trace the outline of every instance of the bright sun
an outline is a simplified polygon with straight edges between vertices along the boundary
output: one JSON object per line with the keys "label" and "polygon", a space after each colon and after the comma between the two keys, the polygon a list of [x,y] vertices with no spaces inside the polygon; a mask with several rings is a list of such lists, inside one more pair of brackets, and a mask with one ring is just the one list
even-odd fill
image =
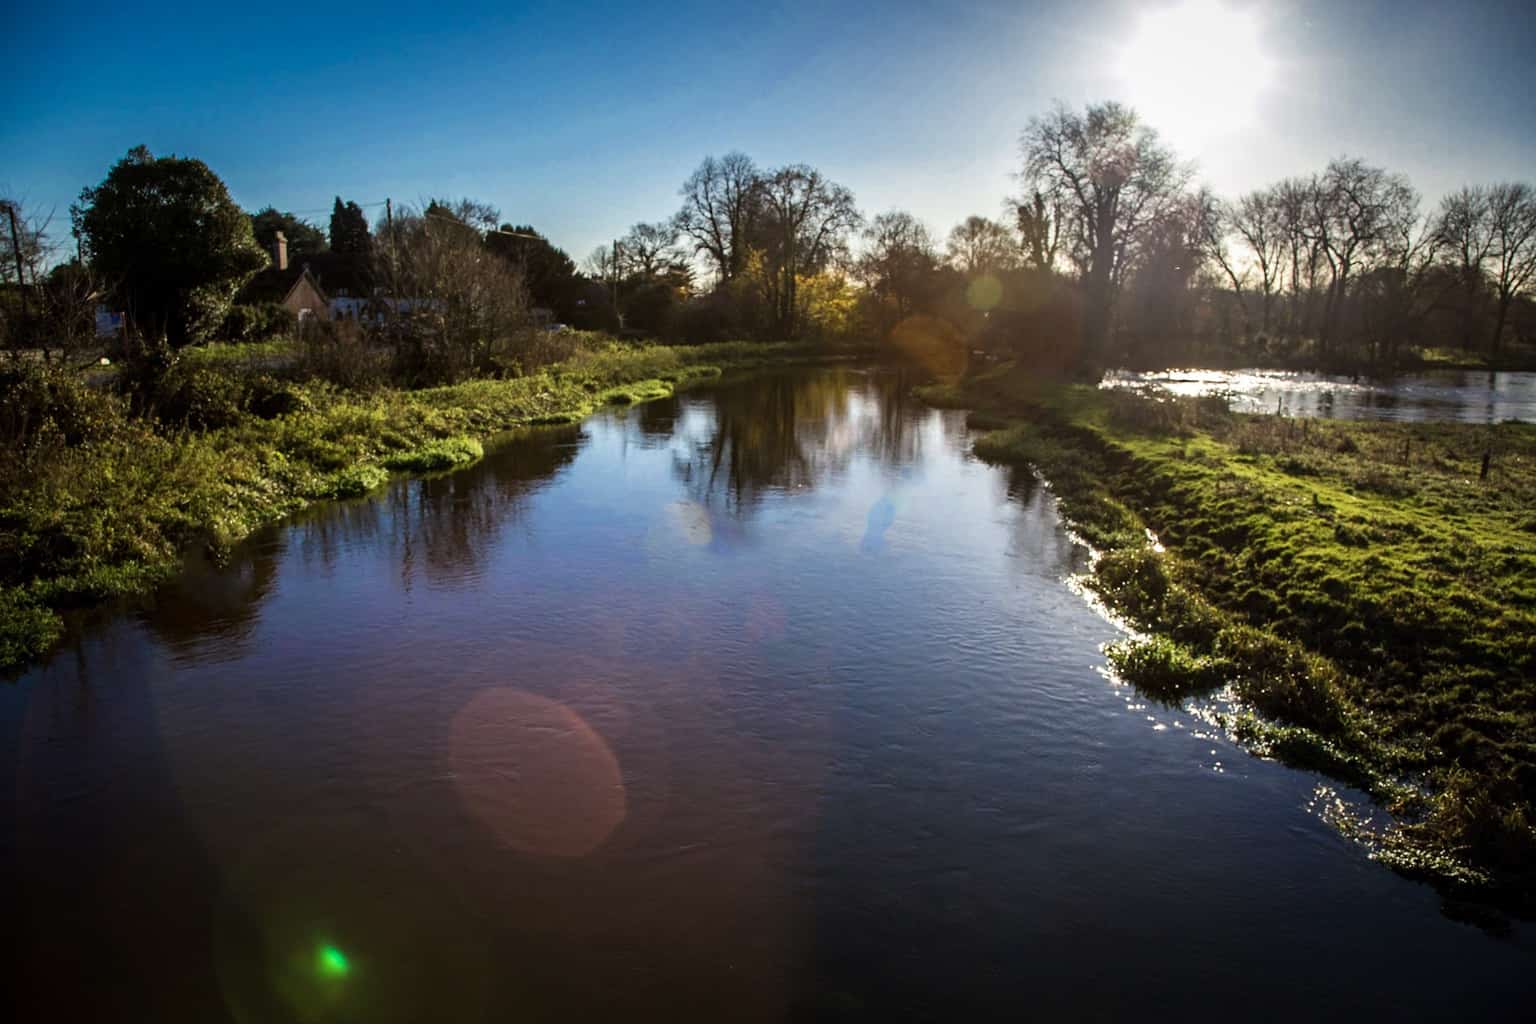
{"label": "bright sun", "polygon": [[1146,121],[1175,140],[1187,143],[1242,130],[1245,122],[1256,114],[1259,101],[1273,76],[1272,62],[1262,46],[1262,21],[1254,9],[1238,10],[1218,0],[1186,0],[1174,7],[1164,7],[1142,14],[1130,40],[1118,55],[1117,70],[1125,99]]}

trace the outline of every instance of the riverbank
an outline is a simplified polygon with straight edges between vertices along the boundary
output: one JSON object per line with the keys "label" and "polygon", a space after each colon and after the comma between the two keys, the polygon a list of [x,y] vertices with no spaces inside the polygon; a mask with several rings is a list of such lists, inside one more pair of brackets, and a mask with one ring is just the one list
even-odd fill
{"label": "riverbank", "polygon": [[1376,856],[1398,870],[1530,912],[1536,876],[1536,523],[1536,426],[1318,421],[1228,413],[1220,400],[1162,399],[1113,390],[1046,385],[1007,368],[919,390],[930,403],[972,409],[972,425],[990,430],[974,447],[987,460],[1033,466],[1050,482],[1072,527],[1098,552],[1089,587],[1145,635],[1108,651],[1116,672],[1148,695],[1171,704],[1222,694],[1202,706],[1252,751],[1327,774],[1371,793],[1401,824],[1371,836],[1360,822],[1339,822],[1374,842]]}
{"label": "riverbank", "polygon": [[859,353],[815,343],[734,343],[694,346],[609,346],[580,354],[524,377],[479,380],[423,390],[346,391],[318,381],[247,380],[238,368],[220,371],[217,358],[198,359],[197,406],[178,429],[129,414],[122,400],[71,378],[37,378],[17,384],[45,415],[46,423],[16,428],[27,437],[26,449],[7,465],[0,508],[0,672],[15,670],[46,654],[64,633],[61,612],[151,590],[177,570],[183,552],[202,544],[217,554],[259,527],[319,501],[360,496],[383,484],[392,472],[433,472],[472,462],[482,454],[481,441],[501,432],[528,425],[577,422],[599,408],[656,399],[727,373],[776,365],[846,359]]}

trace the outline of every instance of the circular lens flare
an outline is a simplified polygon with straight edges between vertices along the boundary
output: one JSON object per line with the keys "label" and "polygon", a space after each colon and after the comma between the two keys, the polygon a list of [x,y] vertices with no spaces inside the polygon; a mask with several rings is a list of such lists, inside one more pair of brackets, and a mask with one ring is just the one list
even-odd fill
{"label": "circular lens flare", "polygon": [[619,763],[603,737],[569,706],[519,689],[502,687],[480,691],[453,719],[449,753],[456,787],[466,809],[515,850],[545,856],[575,858],[593,853],[627,817],[626,794]]}
{"label": "circular lens flare", "polygon": [[345,978],[350,970],[350,964],[344,953],[333,945],[323,944],[317,952],[317,972],[324,977],[338,979]]}

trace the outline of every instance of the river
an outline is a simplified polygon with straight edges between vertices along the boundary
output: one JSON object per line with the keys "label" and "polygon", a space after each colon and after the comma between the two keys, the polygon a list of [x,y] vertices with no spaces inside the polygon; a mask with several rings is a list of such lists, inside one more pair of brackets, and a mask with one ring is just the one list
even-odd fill
{"label": "river", "polygon": [[1469,423],[1495,423],[1507,420],[1536,422],[1536,372],[1442,370],[1407,373],[1381,378],[1292,371],[1187,369],[1150,372],[1115,371],[1106,375],[1101,387],[1152,387],[1179,395],[1220,395],[1226,397],[1233,411],[1245,413],[1276,413],[1303,417],[1413,421],[1445,420]]}
{"label": "river", "polygon": [[1516,1018],[1536,1000],[1536,940],[1527,926],[1499,935],[1447,917],[1434,890],[1388,873],[1321,819],[1331,794],[1318,777],[1249,757],[1188,715],[1147,702],[1106,674],[1100,647],[1119,632],[1066,582],[1087,563],[1037,479],[971,459],[963,414],[916,406],[902,373],[840,369],[775,373],[511,439],[465,472],[393,483],[370,498],[321,507],[251,538],[223,568],[198,562],[148,604],[88,615],[52,661],[0,689],[0,718],[16,784],[4,821],[14,993],[25,1019],[254,1021],[889,1020],[1241,1017],[1344,1020]]}

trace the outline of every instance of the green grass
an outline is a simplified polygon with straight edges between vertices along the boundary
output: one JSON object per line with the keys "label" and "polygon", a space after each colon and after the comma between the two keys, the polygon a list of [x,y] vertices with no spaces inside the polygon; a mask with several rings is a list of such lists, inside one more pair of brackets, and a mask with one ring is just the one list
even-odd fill
{"label": "green grass", "polygon": [[[50,651],[62,635],[60,611],[146,591],[175,573],[183,551],[202,544],[217,555],[259,526],[319,501],[363,495],[383,484],[389,471],[436,472],[471,463],[484,453],[480,439],[523,425],[577,421],[605,405],[647,401],[734,371],[846,355],[818,343],[732,343],[690,347],[604,345],[525,377],[477,380],[424,390],[353,393],[315,382],[286,385],[294,393],[286,415],[239,414],[229,426],[203,431],[168,428],[131,416],[111,394],[86,391],[89,412],[98,417],[88,440],[72,443],[56,439],[45,449],[2,464],[0,478],[0,670],[14,670]],[[283,342],[265,346],[208,346],[191,354],[202,372],[238,373],[252,349],[280,352]]]}
{"label": "green grass", "polygon": [[447,470],[469,464],[480,459],[484,453],[483,445],[479,441],[469,437],[457,436],[434,441],[411,450],[387,456],[383,461],[384,468],[391,470],[424,473]]}
{"label": "green grass", "polygon": [[[1071,528],[1097,551],[1090,585],[1112,609],[1152,636],[1111,646],[1107,656],[1121,676],[1157,699],[1175,702],[1224,687],[1245,710],[1228,725],[1255,752],[1331,775],[1375,793],[1407,823],[1392,844],[1422,872],[1434,865],[1460,864],[1446,879],[1485,875],[1528,906],[1536,887],[1536,832],[1531,831],[1536,772],[1536,426],[1305,421],[1229,414],[1218,401],[1171,399],[1045,383],[1005,370],[981,379],[945,382],[920,394],[940,404],[973,408],[972,423],[995,429],[974,443],[979,457],[1033,467],[1051,483]],[[1494,797],[1456,815],[1437,810],[1453,779],[1466,777]],[[1491,455],[1488,478],[1479,479],[1484,451]],[[1422,778],[1423,792],[1401,782]]]}
{"label": "green grass", "polygon": [[297,355],[299,348],[297,340],[288,338],[277,338],[262,342],[236,343],[216,342],[184,349],[181,355],[183,360],[199,366],[216,367],[237,367],[289,359]]}

